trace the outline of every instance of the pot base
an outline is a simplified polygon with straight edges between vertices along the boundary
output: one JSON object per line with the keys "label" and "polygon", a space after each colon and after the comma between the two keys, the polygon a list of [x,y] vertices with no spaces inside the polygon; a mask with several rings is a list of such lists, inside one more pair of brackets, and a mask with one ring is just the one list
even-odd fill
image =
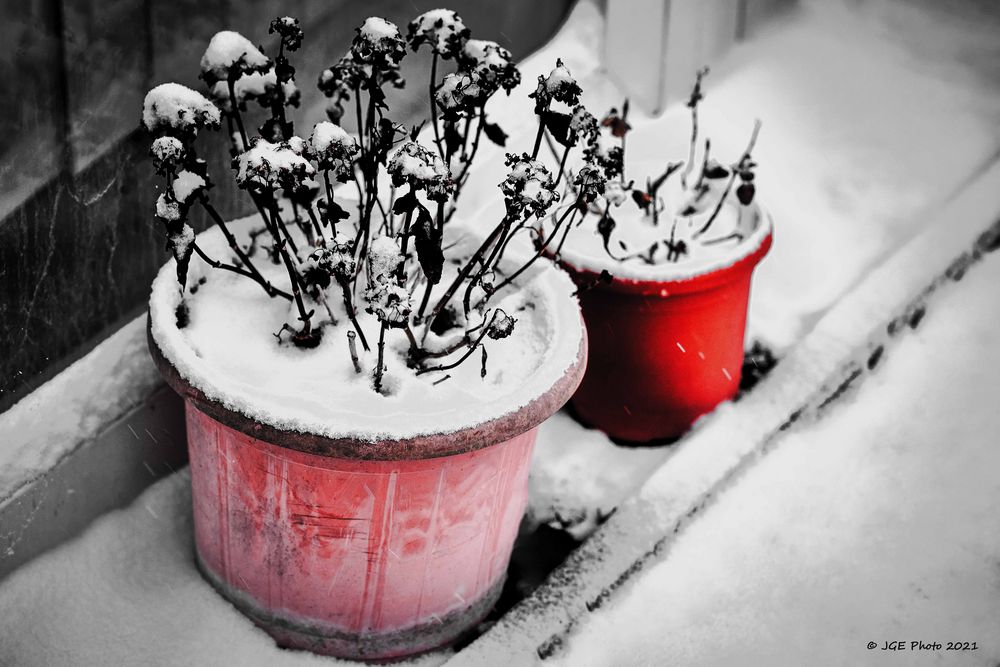
{"label": "pot base", "polygon": [[196,553],[196,563],[203,577],[228,601],[274,639],[280,647],[349,659],[374,661],[389,660],[435,649],[449,644],[485,618],[500,597],[506,579],[503,575],[483,596],[463,609],[454,610],[441,617],[439,622],[430,622],[388,632],[375,631],[360,633],[340,629],[290,615],[281,615],[263,608],[245,593],[225,583],[220,577],[210,570]]}

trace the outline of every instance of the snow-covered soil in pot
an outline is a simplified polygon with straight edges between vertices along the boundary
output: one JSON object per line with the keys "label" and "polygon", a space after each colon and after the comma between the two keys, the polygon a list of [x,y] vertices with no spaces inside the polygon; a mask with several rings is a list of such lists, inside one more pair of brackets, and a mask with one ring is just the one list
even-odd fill
{"label": "snow-covered soil in pot", "polygon": [[[513,333],[507,339],[486,341],[485,377],[480,349],[458,368],[418,375],[405,364],[409,340],[400,328],[386,331],[384,393],[373,390],[371,369],[375,368],[378,322],[358,306],[358,318],[372,348],[366,354],[357,342],[361,372],[355,371],[346,335],[351,326],[333,285],[326,305],[313,303],[323,334],[318,348],[302,349],[291,344],[281,325],[296,323],[297,311],[287,300],[268,297],[260,286],[242,276],[212,269],[197,258],[192,260],[186,297],[187,324],[178,327],[177,310],[181,303],[173,260],[167,263],[154,281],[150,303],[151,332],[161,351],[187,381],[228,408],[275,427],[329,437],[371,440],[452,432],[502,417],[523,407],[546,392],[578,361],[583,333],[572,281],[547,262],[538,262],[517,281],[523,289],[501,292],[491,302],[516,320]],[[228,257],[228,245],[216,227],[198,236],[198,243],[210,257]],[[264,252],[258,249],[255,265],[273,285],[288,289],[284,266],[264,260]],[[258,218],[250,217],[229,225],[243,246],[249,246],[249,233],[263,226]],[[437,361],[443,365],[458,360],[465,348]],[[469,240],[458,231],[451,239],[459,245]]]}

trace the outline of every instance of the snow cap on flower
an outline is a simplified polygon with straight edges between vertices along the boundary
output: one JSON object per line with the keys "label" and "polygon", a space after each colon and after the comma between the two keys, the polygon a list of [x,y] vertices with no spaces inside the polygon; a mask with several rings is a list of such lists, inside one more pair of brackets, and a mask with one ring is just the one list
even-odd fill
{"label": "snow cap on flower", "polygon": [[186,153],[183,143],[175,137],[163,136],[153,140],[150,151],[157,173],[164,174],[170,171],[176,171],[179,166],[183,163]]}
{"label": "snow cap on flower", "polygon": [[201,176],[193,172],[186,170],[181,170],[176,176],[172,183],[172,190],[174,199],[185,204],[189,204],[191,199],[205,189],[207,185],[206,180]]}
{"label": "snow cap on flower", "polygon": [[182,219],[182,214],[178,202],[169,198],[164,194],[160,194],[157,199],[155,205],[155,211],[156,217],[166,222],[172,222]]}
{"label": "snow cap on flower", "polygon": [[315,169],[305,158],[294,151],[288,142],[272,143],[258,137],[253,142],[251,148],[235,158],[237,170],[236,181],[242,189],[284,189],[293,190],[303,187],[304,181],[315,173]]}
{"label": "snow cap on flower", "polygon": [[357,29],[357,34],[354,39],[351,48],[354,59],[360,64],[381,66],[386,65],[396,66],[405,55],[405,44],[396,25],[382,18],[376,17],[370,17]]}
{"label": "snow cap on flower", "polygon": [[262,72],[271,66],[271,61],[247,38],[235,31],[220,31],[213,36],[201,59],[202,76],[210,86],[219,81],[226,81],[231,74]]}
{"label": "snow cap on flower", "polygon": [[449,9],[436,9],[421,14],[408,24],[407,40],[415,52],[421,44],[427,43],[435,53],[446,60],[458,55],[469,36],[470,32],[456,12]]}
{"label": "snow cap on flower", "polygon": [[297,18],[286,16],[277,18],[271,21],[269,28],[269,34],[278,33],[280,36],[284,47],[290,51],[296,51],[301,45],[304,35]]}
{"label": "snow cap on flower", "polygon": [[435,95],[436,103],[446,118],[452,118],[470,115],[481,105],[486,101],[486,90],[478,83],[481,78],[478,74],[454,73],[445,76]]}
{"label": "snow cap on flower", "polygon": [[548,107],[551,101],[555,100],[571,106],[578,104],[582,90],[563,63],[561,59],[557,59],[557,65],[548,76],[539,76],[536,91],[529,96],[536,100],[536,113]]}
{"label": "snow cap on flower", "polygon": [[143,123],[147,130],[154,132],[161,131],[195,135],[199,129],[205,127],[214,128],[220,125],[220,110],[201,94],[185,86],[175,83],[166,83],[155,87],[145,95],[143,107]]}
{"label": "snow cap on flower", "polygon": [[389,160],[387,168],[394,184],[398,187],[407,183],[414,189],[424,189],[428,197],[435,201],[445,201],[455,189],[450,173],[437,153],[412,140],[403,144]]}
{"label": "snow cap on flower", "polygon": [[578,172],[574,182],[580,197],[587,203],[595,201],[597,197],[603,195],[606,189],[607,179],[602,170],[595,166],[590,164],[586,164]]}
{"label": "snow cap on flower", "polygon": [[383,235],[373,239],[369,245],[368,254],[368,263],[370,282],[377,283],[392,280],[393,275],[404,260],[402,253],[393,237]]}
{"label": "snow cap on flower", "polygon": [[310,150],[318,162],[320,168],[330,170],[338,181],[347,183],[354,175],[354,162],[360,151],[357,141],[340,126],[328,121],[323,121],[315,125],[310,141]]}
{"label": "snow cap on flower", "polygon": [[484,97],[488,97],[502,87],[508,94],[521,82],[521,73],[513,63],[511,52],[500,46],[496,42],[485,40],[470,40],[466,41],[458,58],[460,71],[472,74],[484,91]]}
{"label": "snow cap on flower", "polygon": [[526,153],[519,157],[513,154],[507,154],[506,165],[510,168],[508,177],[500,184],[508,210],[518,214],[523,213],[526,218],[532,215],[539,217],[543,216],[550,206],[559,199],[551,174],[541,162],[532,159]]}

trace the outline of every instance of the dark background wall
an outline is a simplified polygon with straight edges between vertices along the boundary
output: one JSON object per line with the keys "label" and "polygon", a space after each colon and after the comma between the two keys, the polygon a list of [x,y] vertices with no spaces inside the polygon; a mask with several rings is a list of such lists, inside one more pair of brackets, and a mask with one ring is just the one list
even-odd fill
{"label": "dark background wall", "polygon": [[[142,310],[153,274],[166,258],[159,230],[153,224],[151,210],[157,193],[147,155],[149,139],[138,128],[144,92],[157,83],[177,81],[204,92],[197,63],[212,34],[221,29],[234,29],[273,51],[273,38],[267,35],[267,25],[274,16],[291,15],[301,19],[307,40],[295,60],[304,101],[296,117],[301,135],[322,117],[322,100],[314,85],[320,71],[346,52],[357,26],[369,15],[383,16],[402,27],[418,13],[440,6],[440,0],[285,0],[5,0],[0,28],[0,79],[5,87],[0,99],[0,413]],[[544,43],[555,32],[572,4],[571,0],[453,1],[445,4],[457,10],[477,38],[496,40],[521,58]],[[247,212],[229,184],[226,148],[220,133],[204,137],[200,154],[214,158],[212,169],[218,187],[212,197],[228,216]],[[392,119],[409,124],[423,118],[425,81],[414,77],[426,61],[411,53],[403,65],[413,83],[394,100]]]}

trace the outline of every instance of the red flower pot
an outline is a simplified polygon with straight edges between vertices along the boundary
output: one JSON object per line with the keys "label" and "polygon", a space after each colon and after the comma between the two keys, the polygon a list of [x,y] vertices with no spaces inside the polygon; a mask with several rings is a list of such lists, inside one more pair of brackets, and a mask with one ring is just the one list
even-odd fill
{"label": "red flower pot", "polygon": [[149,333],[150,351],[167,382],[185,398],[197,557],[202,573],[222,594],[282,645],[348,658],[381,659],[416,653],[448,643],[484,617],[498,598],[527,498],[527,478],[537,425],[562,406],[580,382],[586,357],[586,336],[582,336],[576,361],[552,387],[515,412],[460,430],[399,440],[336,439],[278,429],[228,409],[183,378]]}
{"label": "red flower pot", "polygon": [[654,280],[634,280],[614,278],[610,284],[599,282],[597,273],[574,266],[564,254],[561,262],[578,284],[592,286],[579,294],[588,333],[590,352],[586,374],[571,403],[580,418],[616,438],[637,442],[676,438],[686,432],[697,419],[736,394],[740,381],[751,273],[772,245],[769,219],[766,232],[728,265],[684,279]]}

